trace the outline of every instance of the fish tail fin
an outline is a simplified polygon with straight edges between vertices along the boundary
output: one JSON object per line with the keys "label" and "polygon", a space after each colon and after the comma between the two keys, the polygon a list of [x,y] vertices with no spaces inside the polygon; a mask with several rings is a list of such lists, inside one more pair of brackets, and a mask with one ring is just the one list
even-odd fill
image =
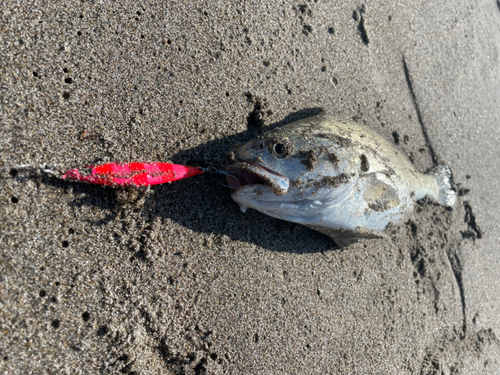
{"label": "fish tail fin", "polygon": [[453,187],[452,173],[449,167],[445,165],[438,165],[431,170],[430,174],[434,175],[437,183],[440,188],[438,199],[441,204],[448,207],[452,207],[456,203],[457,195]]}

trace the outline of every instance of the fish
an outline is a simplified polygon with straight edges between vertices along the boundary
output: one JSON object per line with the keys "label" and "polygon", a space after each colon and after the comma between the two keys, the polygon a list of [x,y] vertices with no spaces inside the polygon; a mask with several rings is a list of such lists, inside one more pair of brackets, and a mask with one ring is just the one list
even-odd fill
{"label": "fish", "polygon": [[453,189],[450,168],[440,164],[426,174],[420,173],[399,148],[368,127],[351,121],[342,121],[331,115],[323,114],[293,122],[272,130],[227,153],[226,168],[228,186],[232,188],[232,199],[237,202],[244,213],[249,207],[275,218],[304,225],[329,236],[336,241],[342,238],[352,239],[385,237],[385,231],[390,224],[399,224],[407,220],[413,211],[417,200],[427,197],[447,207],[452,207],[456,201],[456,193]]}

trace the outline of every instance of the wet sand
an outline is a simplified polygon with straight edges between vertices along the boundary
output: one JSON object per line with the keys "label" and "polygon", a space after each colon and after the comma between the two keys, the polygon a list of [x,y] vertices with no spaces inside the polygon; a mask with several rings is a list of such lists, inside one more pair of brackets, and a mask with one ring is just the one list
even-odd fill
{"label": "wet sand", "polygon": [[[1,133],[0,334],[0,373],[5,374],[470,374],[500,374],[500,218],[500,150],[500,5],[495,2],[449,1],[434,5],[407,1],[382,4],[328,1],[223,3],[219,2],[88,2],[50,3],[5,1],[0,4]],[[220,176],[199,176],[139,193],[61,181],[18,164],[56,163],[59,171],[94,163],[117,161],[157,161],[223,167],[227,150],[267,129],[322,111],[363,123],[394,141],[421,171],[430,169],[434,160],[450,165],[460,198],[452,211],[424,199],[408,222],[390,229],[388,239],[365,240],[340,248],[328,237],[298,225],[276,220],[256,212],[241,213]]]}

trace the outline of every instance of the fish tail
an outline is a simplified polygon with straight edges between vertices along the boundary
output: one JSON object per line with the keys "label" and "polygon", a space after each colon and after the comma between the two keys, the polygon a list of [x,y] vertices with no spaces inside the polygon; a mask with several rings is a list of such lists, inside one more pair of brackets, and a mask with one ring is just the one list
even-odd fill
{"label": "fish tail", "polygon": [[430,174],[433,174],[440,189],[438,199],[441,204],[448,207],[453,207],[457,199],[457,195],[455,190],[453,188],[453,184],[452,175],[451,171],[449,167],[445,165],[439,165],[431,170]]}

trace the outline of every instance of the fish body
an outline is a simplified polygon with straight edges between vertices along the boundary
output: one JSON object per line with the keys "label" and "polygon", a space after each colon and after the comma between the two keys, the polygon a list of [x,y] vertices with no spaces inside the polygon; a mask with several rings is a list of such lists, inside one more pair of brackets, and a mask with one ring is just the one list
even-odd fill
{"label": "fish body", "polygon": [[413,210],[415,201],[427,196],[446,206],[454,206],[456,196],[450,185],[450,170],[444,166],[439,166],[430,174],[422,174],[415,168],[398,148],[370,129],[354,122],[345,122],[328,115],[319,115],[291,123],[271,131],[247,143],[229,154],[230,161],[226,169],[238,179],[228,177],[228,182],[233,188],[232,197],[240,206],[243,212],[249,207],[276,218],[308,226],[333,237],[380,237],[389,223],[402,223]]}

